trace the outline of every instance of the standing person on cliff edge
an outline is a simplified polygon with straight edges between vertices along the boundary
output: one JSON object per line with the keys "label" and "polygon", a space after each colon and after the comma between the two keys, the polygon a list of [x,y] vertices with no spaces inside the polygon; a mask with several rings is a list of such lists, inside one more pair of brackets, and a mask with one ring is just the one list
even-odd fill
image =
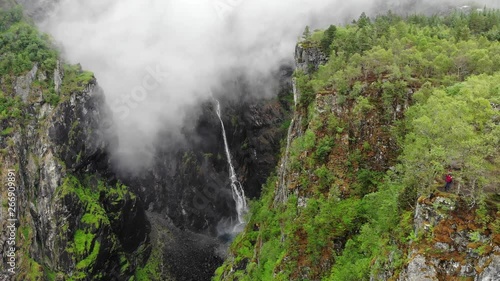
{"label": "standing person on cliff edge", "polygon": [[452,170],[449,170],[445,178],[446,183],[444,188],[446,192],[450,190],[453,181],[453,177],[451,171]]}

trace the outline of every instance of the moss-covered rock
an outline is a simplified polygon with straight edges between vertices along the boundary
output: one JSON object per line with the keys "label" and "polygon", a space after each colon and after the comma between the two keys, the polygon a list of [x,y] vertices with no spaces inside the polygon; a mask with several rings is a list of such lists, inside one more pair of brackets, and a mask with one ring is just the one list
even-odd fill
{"label": "moss-covered rock", "polygon": [[[18,226],[17,244],[18,270],[14,280],[124,280],[132,276],[137,266],[143,263],[149,255],[148,239],[149,227],[141,202],[127,187],[111,177],[106,152],[109,143],[100,130],[100,124],[109,118],[109,109],[105,106],[103,93],[92,73],[82,70],[79,65],[73,66],[66,64],[59,58],[48,37],[42,34],[24,18],[20,8],[8,11],[0,10],[0,36],[3,42],[0,66],[0,148],[1,178],[4,179],[6,169],[15,169],[17,182]],[[6,246],[4,234],[0,234],[0,251],[4,252]],[[5,264],[0,262],[0,273],[6,269]],[[1,195],[3,209],[6,196]],[[2,219],[0,225],[7,221]]]}

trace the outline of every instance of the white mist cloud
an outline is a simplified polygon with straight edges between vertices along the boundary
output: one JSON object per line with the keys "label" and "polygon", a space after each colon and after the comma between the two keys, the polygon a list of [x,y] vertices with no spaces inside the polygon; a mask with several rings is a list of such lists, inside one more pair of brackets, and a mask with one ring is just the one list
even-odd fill
{"label": "white mist cloud", "polygon": [[[183,124],[188,108],[207,100],[211,89],[220,89],[222,79],[227,79],[236,70],[255,83],[261,83],[284,61],[292,61],[294,45],[306,25],[321,27],[331,23],[338,23],[355,18],[363,11],[372,14],[379,9],[393,8],[403,10],[403,4],[412,2],[412,9],[424,11],[426,7],[447,3],[458,6],[456,1],[424,1],[312,0],[290,0],[286,1],[268,0],[118,0],[61,0],[52,14],[41,25],[43,30],[49,33],[61,44],[65,57],[72,63],[81,63],[84,68],[94,71],[99,83],[104,90],[115,117],[120,145],[119,152],[125,162],[146,163],[155,152],[147,148],[154,146],[159,132],[167,130],[174,135],[178,133]],[[499,6],[499,1],[489,1],[489,5]]]}

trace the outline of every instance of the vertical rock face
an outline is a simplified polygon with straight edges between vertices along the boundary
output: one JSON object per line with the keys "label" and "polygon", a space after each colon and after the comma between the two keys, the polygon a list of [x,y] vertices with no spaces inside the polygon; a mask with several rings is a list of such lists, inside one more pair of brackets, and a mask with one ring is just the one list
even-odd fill
{"label": "vertical rock face", "polygon": [[[382,94],[371,89],[370,81],[365,81],[363,85],[364,94],[373,97],[377,105],[361,117],[355,114],[355,104],[348,102],[335,92],[324,91],[315,95],[313,113],[308,113],[306,109],[300,107],[301,92],[295,85],[293,86],[295,107],[291,124],[289,128],[285,153],[282,157],[278,170],[279,181],[275,198],[275,202],[286,202],[287,195],[298,185],[298,174],[290,173],[288,168],[290,144],[299,137],[303,136],[304,132],[312,124],[304,124],[304,120],[308,118],[307,114],[321,115],[323,120],[327,120],[329,116],[335,116],[342,122],[338,125],[345,127],[338,133],[340,137],[338,149],[333,152],[338,160],[346,159],[360,151],[369,155],[357,168],[367,168],[378,171],[384,171],[393,166],[398,145],[389,132],[390,125],[397,121],[402,119],[412,100],[413,90],[408,88],[406,94],[400,99],[391,101],[391,105],[387,106],[382,104]],[[328,58],[318,47],[305,45],[300,43],[295,48],[295,62],[296,70],[301,70],[306,74],[310,74],[317,70],[320,65],[327,62]],[[333,169],[338,169],[337,173],[341,175],[348,172],[339,170],[349,165],[344,165],[338,161]],[[343,187],[346,196],[350,191]],[[304,197],[302,202],[306,202]]]}
{"label": "vertical rock face", "polygon": [[[0,156],[4,169],[10,168],[16,170],[17,183],[18,253],[18,273],[15,280],[26,280],[32,276],[41,276],[45,281],[48,275],[54,274],[63,278],[70,276],[78,280],[85,280],[90,273],[98,280],[115,280],[129,276],[139,262],[134,253],[141,245],[146,245],[149,226],[141,203],[135,196],[109,176],[106,151],[108,144],[100,130],[100,123],[109,116],[104,105],[104,96],[95,79],[84,82],[73,90],[67,87],[62,69],[60,62],[53,76],[47,73],[38,72],[36,65],[25,75],[15,79],[14,93],[10,93],[7,84],[1,89],[9,95],[19,95],[24,102],[22,113],[19,118],[4,121],[2,125],[11,127],[13,131],[0,137],[0,146],[3,152]],[[41,97],[45,94],[35,87],[30,87],[36,77],[43,80],[52,77],[59,77],[58,87],[66,85],[65,89],[60,91],[60,102],[56,104],[45,103]],[[0,239],[0,247],[6,252],[6,239],[4,231]],[[7,269],[1,262],[0,271]],[[2,180],[6,176],[2,169]]]}
{"label": "vertical rock face", "polygon": [[406,272],[401,275],[399,280],[416,281],[438,281],[437,274],[435,268],[426,264],[426,258],[421,255],[415,255],[409,263]]}
{"label": "vertical rock face", "polygon": [[[297,107],[301,94],[296,85],[295,80],[293,80],[292,90],[293,94],[293,115],[287,131],[285,150],[278,167],[278,181],[279,179],[276,195],[274,201],[279,204],[284,204],[287,200],[289,191],[287,187],[291,184],[292,176],[289,172],[289,162],[290,146],[293,140],[303,135],[303,128],[302,124],[303,116]],[[306,48],[298,43],[295,50],[295,70],[299,69],[309,74],[318,69],[319,65],[326,63],[327,57],[317,48]]]}
{"label": "vertical rock face", "polygon": [[18,77],[16,80],[14,88],[16,94],[20,96],[24,102],[26,102],[29,94],[30,90],[31,83],[35,80],[37,71],[38,70],[38,66],[36,63],[31,70],[26,75]]}
{"label": "vertical rock face", "polygon": [[305,72],[312,72],[317,70],[320,65],[325,63],[328,61],[328,57],[317,47],[311,47],[305,46],[300,43],[296,45],[295,54],[296,68],[301,70]]}
{"label": "vertical rock face", "polygon": [[475,278],[475,281],[489,281],[500,280],[500,255],[495,255],[490,261],[488,266],[486,268],[485,267],[483,272],[479,274],[480,275]]}
{"label": "vertical rock face", "polygon": [[472,279],[476,281],[499,280],[500,276],[500,254],[499,237],[494,235],[489,226],[481,225],[480,220],[475,217],[475,211],[470,209],[462,200],[448,194],[436,194],[431,198],[420,198],[416,208],[414,220],[415,231],[419,240],[410,245],[409,262],[397,280],[446,280],[443,278]]}
{"label": "vertical rock face", "polygon": [[[200,233],[201,232],[215,236],[223,234],[224,230],[218,228],[236,217],[234,202],[231,193],[228,172],[220,123],[215,112],[214,104],[208,102],[193,111],[198,113],[189,117],[189,121],[183,130],[183,140],[179,141],[165,133],[160,139],[157,149],[157,157],[150,171],[135,178],[122,178],[131,186],[138,188],[138,193],[142,195],[149,211],[163,214],[169,217],[177,227]],[[287,116],[287,104],[283,99],[291,93],[291,68],[284,67],[277,75],[277,80],[281,81],[276,90],[279,95],[266,99],[250,98],[249,86],[242,84],[230,90],[232,98],[221,97],[222,117],[226,130],[230,150],[238,178],[242,185],[248,198],[259,197],[261,187],[277,163],[277,152],[285,132],[281,127]]]}

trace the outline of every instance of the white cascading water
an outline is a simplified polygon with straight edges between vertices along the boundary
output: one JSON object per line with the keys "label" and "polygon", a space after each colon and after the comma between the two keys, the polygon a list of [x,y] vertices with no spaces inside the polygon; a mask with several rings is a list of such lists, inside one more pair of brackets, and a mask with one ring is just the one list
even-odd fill
{"label": "white cascading water", "polygon": [[[290,146],[292,141],[292,134],[295,123],[295,115],[291,120],[288,130],[287,137],[287,143],[285,153],[281,163],[279,172],[280,180],[280,187],[275,197],[275,202],[280,202],[282,203],[286,201],[287,193],[287,182],[285,177],[287,172],[287,169]],[[296,80],[294,77],[292,80],[294,103],[294,109],[297,105],[298,101],[298,92],[296,86]]]}
{"label": "white cascading water", "polygon": [[229,178],[231,182],[232,194],[234,200],[236,204],[236,209],[238,217],[238,224],[234,226],[234,231],[242,230],[242,226],[244,226],[245,222],[244,217],[248,210],[245,196],[244,191],[241,184],[238,180],[233,166],[229,148],[227,140],[226,135],[224,124],[221,117],[221,112],[220,105],[219,101],[215,99],[217,107],[216,108],[216,112],[221,124],[225,148],[225,152],[227,157],[227,161],[229,166]]}

